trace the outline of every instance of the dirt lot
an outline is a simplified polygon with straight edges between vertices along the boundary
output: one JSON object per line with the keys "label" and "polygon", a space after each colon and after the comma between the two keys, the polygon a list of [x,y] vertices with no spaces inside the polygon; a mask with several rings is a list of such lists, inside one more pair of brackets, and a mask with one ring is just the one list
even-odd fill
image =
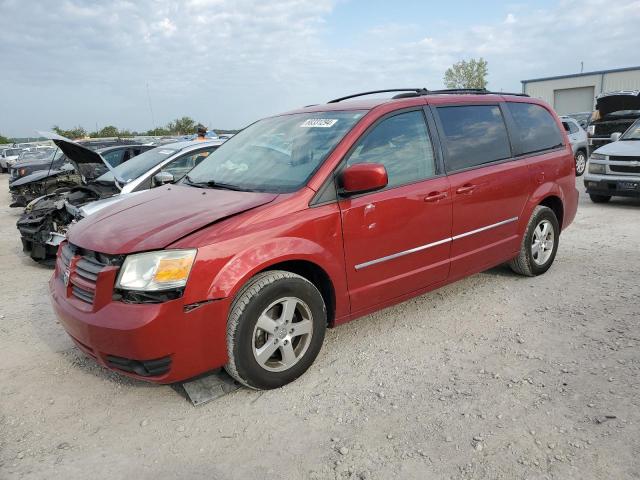
{"label": "dirt lot", "polygon": [[523,279],[500,267],[330,331],[313,369],[296,382],[278,391],[258,392],[242,389],[196,409],[172,388],[133,381],[100,368],[78,351],[55,320],[47,298],[47,281],[51,273],[22,255],[15,223],[19,211],[8,208],[7,175],[0,180],[0,353],[0,478],[83,478],[333,479],[445,478],[450,479],[613,479],[640,478],[640,202],[616,200],[607,205],[594,205],[583,195],[576,221],[563,235],[555,264],[545,276]]}

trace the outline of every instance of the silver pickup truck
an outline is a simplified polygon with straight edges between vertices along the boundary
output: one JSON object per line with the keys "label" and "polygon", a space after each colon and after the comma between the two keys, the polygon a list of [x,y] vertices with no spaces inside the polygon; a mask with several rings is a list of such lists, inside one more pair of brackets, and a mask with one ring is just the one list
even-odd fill
{"label": "silver pickup truck", "polygon": [[595,150],[591,155],[588,162],[588,168],[584,178],[584,185],[592,201],[596,203],[606,203],[614,196],[635,197],[640,198],[640,119],[638,119],[622,134],[616,132],[611,134],[610,143]]}

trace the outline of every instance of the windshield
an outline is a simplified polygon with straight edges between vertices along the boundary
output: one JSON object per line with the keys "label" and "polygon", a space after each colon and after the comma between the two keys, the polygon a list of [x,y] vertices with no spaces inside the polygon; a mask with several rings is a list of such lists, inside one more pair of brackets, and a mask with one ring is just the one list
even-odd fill
{"label": "windshield", "polygon": [[303,113],[273,117],[256,122],[234,136],[189,173],[185,180],[186,184],[202,186],[231,186],[238,190],[274,192],[279,193],[295,191],[305,184],[308,179],[322,163],[335,146],[366,112],[362,111],[332,111],[326,112]]}
{"label": "windshield", "polygon": [[136,179],[169,157],[180,151],[169,146],[164,147],[159,147],[151,149],[115,167],[112,172],[107,172],[97,179],[98,182],[113,182],[115,174],[117,180],[123,183],[128,183]]}
{"label": "windshield", "polygon": [[640,120],[637,120],[637,121],[633,123],[631,127],[621,136],[620,140],[640,140]]}
{"label": "windshield", "polygon": [[18,149],[7,149],[5,153],[6,156],[15,156],[20,154],[22,150]]}

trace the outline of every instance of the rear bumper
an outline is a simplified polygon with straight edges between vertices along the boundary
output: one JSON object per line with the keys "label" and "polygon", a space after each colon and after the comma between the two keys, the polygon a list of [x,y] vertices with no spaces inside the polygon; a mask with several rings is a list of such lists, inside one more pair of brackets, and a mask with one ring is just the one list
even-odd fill
{"label": "rear bumper", "polygon": [[609,196],[640,197],[640,177],[630,176],[623,177],[619,176],[586,174],[584,178],[584,185],[588,194],[592,194]]}
{"label": "rear bumper", "polygon": [[186,313],[182,299],[156,304],[129,304],[112,300],[98,309],[72,296],[57,269],[49,283],[51,301],[55,312],[65,330],[80,349],[102,365],[131,377],[156,383],[167,384],[181,381],[223,366],[227,362],[226,339],[226,324],[229,302],[225,299],[205,303]]}

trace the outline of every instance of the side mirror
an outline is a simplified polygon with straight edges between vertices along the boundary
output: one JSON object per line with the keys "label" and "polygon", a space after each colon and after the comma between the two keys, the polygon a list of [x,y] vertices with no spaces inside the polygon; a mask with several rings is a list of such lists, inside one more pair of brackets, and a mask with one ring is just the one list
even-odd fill
{"label": "side mirror", "polygon": [[369,192],[381,189],[387,186],[388,182],[388,176],[384,165],[373,163],[362,163],[360,164],[352,165],[341,172],[339,179],[341,190],[341,194],[346,195],[350,195]]}
{"label": "side mirror", "polygon": [[175,180],[173,174],[170,173],[165,171],[161,171],[154,175],[153,180],[154,178],[154,183],[158,186],[163,185],[169,183],[173,183]]}
{"label": "side mirror", "polygon": [[615,132],[611,134],[610,138],[611,142],[615,142],[619,140],[622,135],[623,134],[619,132]]}

